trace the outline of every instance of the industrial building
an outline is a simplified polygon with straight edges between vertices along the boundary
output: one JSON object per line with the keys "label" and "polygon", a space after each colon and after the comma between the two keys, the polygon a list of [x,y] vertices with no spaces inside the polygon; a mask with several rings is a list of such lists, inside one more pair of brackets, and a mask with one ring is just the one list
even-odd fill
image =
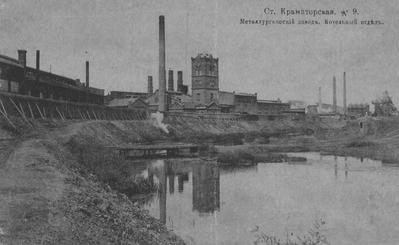
{"label": "industrial building", "polygon": [[347,115],[351,117],[356,117],[354,118],[366,116],[370,114],[370,108],[369,104],[350,104],[347,108]]}
{"label": "industrial building", "polygon": [[94,88],[89,86],[89,62],[86,62],[86,84],[81,83],[79,79],[74,79],[54,74],[40,70],[40,51],[36,51],[36,68],[28,67],[26,61],[26,57],[27,51],[23,50],[18,50],[18,59],[11,58],[6,56],[0,55],[0,91],[25,95],[41,98],[56,100],[75,102],[94,104],[102,105],[104,102],[104,90],[102,89]]}
{"label": "industrial building", "polygon": [[384,116],[382,117],[389,116],[397,115],[399,114],[397,109],[394,105],[392,99],[389,95],[388,91],[385,91],[382,97],[372,102],[375,108],[374,112],[374,116]]}

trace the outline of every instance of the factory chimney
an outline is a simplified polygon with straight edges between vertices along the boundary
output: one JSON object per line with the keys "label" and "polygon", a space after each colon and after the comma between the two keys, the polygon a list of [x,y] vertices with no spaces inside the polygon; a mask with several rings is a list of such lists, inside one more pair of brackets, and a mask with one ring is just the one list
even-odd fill
{"label": "factory chimney", "polygon": [[337,77],[333,76],[333,113],[337,113],[337,104],[336,89],[336,78]]}
{"label": "factory chimney", "polygon": [[343,75],[343,111],[345,115],[347,112],[347,105],[346,90],[346,72],[344,72]]}
{"label": "factory chimney", "polygon": [[164,16],[159,16],[159,105],[158,110],[162,113],[166,111],[167,110],[166,91],[166,80],[165,59],[165,20]]}
{"label": "factory chimney", "polygon": [[183,84],[183,75],[182,71],[178,71],[177,74],[177,91],[180,92],[184,92],[182,91],[183,89],[182,90]]}
{"label": "factory chimney", "polygon": [[39,70],[40,70],[40,50],[36,50],[36,69]]}
{"label": "factory chimney", "polygon": [[147,92],[148,94],[152,94],[153,92],[153,78],[152,76],[148,76],[148,83]]}
{"label": "factory chimney", "polygon": [[169,70],[168,79],[168,91],[174,91],[174,83],[173,74],[173,70]]}
{"label": "factory chimney", "polygon": [[318,90],[318,113],[321,113],[322,109],[322,100],[321,91],[321,87],[319,87]]}
{"label": "factory chimney", "polygon": [[89,85],[89,61],[86,61],[86,86],[88,89]]}
{"label": "factory chimney", "polygon": [[18,60],[21,65],[25,67],[26,67],[26,55],[27,51],[25,50],[18,50]]}

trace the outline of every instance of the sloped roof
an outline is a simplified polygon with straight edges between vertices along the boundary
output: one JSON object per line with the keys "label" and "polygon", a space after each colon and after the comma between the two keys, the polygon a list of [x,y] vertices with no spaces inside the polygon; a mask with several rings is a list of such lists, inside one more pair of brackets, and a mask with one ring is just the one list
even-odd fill
{"label": "sloped roof", "polygon": [[0,63],[3,63],[16,66],[23,68],[23,67],[19,62],[19,61],[10,57],[2,55],[0,55]]}
{"label": "sloped roof", "polygon": [[142,101],[140,102],[147,104],[142,99],[138,98],[124,98],[120,99],[114,99],[109,102],[108,106],[113,107],[125,107],[138,101]]}
{"label": "sloped roof", "polygon": [[257,94],[253,94],[240,92],[238,93],[234,93],[235,96],[240,96],[253,97],[257,97]]}

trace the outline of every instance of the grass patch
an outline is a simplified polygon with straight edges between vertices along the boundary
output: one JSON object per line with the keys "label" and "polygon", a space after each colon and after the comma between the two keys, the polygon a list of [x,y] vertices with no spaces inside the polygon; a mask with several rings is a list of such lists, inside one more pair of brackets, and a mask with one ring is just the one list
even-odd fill
{"label": "grass patch", "polygon": [[258,230],[255,235],[256,239],[253,244],[259,245],[257,244],[271,245],[328,245],[329,243],[324,233],[325,231],[324,226],[326,222],[321,219],[315,221],[312,228],[305,235],[301,236],[295,235],[292,233],[287,236],[285,242],[275,236],[266,234]]}

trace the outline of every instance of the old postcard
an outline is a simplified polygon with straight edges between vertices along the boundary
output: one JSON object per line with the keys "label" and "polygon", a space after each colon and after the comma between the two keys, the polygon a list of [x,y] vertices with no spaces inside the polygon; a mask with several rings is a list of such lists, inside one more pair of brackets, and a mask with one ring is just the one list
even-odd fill
{"label": "old postcard", "polygon": [[290,245],[399,245],[399,92],[399,2],[395,0],[318,1],[314,0],[114,0],[0,0],[0,245],[25,244],[155,244],[220,245],[241,244]]}

